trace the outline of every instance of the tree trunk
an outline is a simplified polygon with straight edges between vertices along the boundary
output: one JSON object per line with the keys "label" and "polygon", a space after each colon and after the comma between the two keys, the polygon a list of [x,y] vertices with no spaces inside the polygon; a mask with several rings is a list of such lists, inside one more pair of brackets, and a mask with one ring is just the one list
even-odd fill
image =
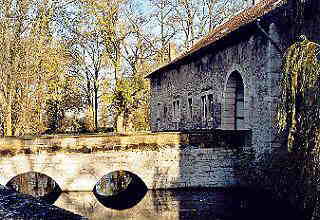
{"label": "tree trunk", "polygon": [[13,135],[12,118],[11,100],[11,98],[9,98],[8,103],[6,106],[5,117],[4,126],[4,130],[5,136],[11,136]]}
{"label": "tree trunk", "polygon": [[98,90],[99,89],[95,88],[94,95],[94,109],[93,113],[94,119],[94,126],[96,132],[98,128]]}
{"label": "tree trunk", "polygon": [[121,114],[120,112],[116,118],[116,131],[119,133],[123,133],[121,134],[125,133],[124,126],[124,112],[121,112]]}

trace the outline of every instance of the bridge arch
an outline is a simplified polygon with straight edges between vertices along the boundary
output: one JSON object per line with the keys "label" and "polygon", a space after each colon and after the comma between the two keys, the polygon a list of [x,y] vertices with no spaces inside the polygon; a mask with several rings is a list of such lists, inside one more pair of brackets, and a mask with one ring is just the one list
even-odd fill
{"label": "bridge arch", "polygon": [[146,193],[148,189],[146,185],[140,177],[133,173],[129,171],[125,170],[116,170],[105,175],[101,178],[93,188],[93,192],[98,201],[105,206],[109,208],[120,210],[131,208],[137,204],[142,200]]}
{"label": "bridge arch", "polygon": [[45,201],[51,203],[49,204],[53,204],[61,194],[61,189],[57,182],[49,176],[45,174],[33,171],[29,171],[29,172],[22,173],[15,176],[10,179],[6,184],[7,187],[24,194],[28,194]]}

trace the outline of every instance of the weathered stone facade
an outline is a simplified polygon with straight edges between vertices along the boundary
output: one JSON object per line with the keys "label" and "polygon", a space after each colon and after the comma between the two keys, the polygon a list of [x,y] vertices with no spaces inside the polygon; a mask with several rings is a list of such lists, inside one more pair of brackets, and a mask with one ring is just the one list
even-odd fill
{"label": "weathered stone facade", "polygon": [[[219,39],[203,46],[159,69],[149,75],[152,90],[151,97],[151,128],[153,132],[164,131],[172,131],[206,129],[239,130],[251,129],[252,133],[252,143],[259,153],[261,149],[270,150],[278,145],[275,139],[275,124],[276,109],[279,93],[279,80],[281,76],[281,59],[286,48],[296,40],[295,35],[298,27],[288,17],[292,11],[291,5],[285,1],[268,0],[258,4],[236,18],[239,19],[246,19],[240,16],[247,16],[249,21],[240,24],[236,21],[227,22],[224,29],[220,29],[220,33],[215,33],[214,37]],[[319,11],[320,5],[318,1],[308,0],[305,9],[304,25],[300,33],[304,33],[308,39],[319,42],[320,33],[319,22]],[[266,10],[267,12],[261,16],[249,15],[257,10]],[[235,30],[229,31],[228,25],[232,26],[234,22],[238,25]],[[261,19],[260,23],[267,36],[257,25],[257,18]],[[273,10],[267,7],[265,2],[272,4]],[[215,37],[219,34],[223,37]],[[225,35],[225,31],[230,33]]]}

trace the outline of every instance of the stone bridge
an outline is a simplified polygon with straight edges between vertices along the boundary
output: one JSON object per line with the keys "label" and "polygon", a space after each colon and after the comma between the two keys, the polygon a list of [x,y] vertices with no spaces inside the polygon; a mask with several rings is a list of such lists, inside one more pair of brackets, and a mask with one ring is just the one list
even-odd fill
{"label": "stone bridge", "polygon": [[149,189],[179,188],[182,187],[222,187],[231,186],[237,184],[237,179],[234,170],[234,161],[236,161],[236,156],[232,150],[223,147],[215,148],[200,148],[195,146],[183,144],[161,146],[159,149],[149,149],[141,150],[137,149],[117,150],[107,150],[88,153],[70,152],[59,151],[55,152],[39,151],[27,154],[20,153],[13,155],[8,155],[0,157],[0,184],[5,185],[14,177],[20,174],[32,171],[45,174],[55,180],[63,191],[92,191],[96,183],[105,175],[113,171],[120,170],[124,170],[132,172],[141,178]]}

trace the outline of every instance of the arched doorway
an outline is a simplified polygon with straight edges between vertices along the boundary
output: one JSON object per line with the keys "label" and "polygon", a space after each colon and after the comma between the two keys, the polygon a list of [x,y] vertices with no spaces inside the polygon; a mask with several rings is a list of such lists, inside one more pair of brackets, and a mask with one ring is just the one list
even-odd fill
{"label": "arched doorway", "polygon": [[229,77],[227,81],[225,92],[225,96],[224,119],[224,129],[231,130],[237,130],[244,129],[244,86],[242,78],[238,71],[234,71]]}

